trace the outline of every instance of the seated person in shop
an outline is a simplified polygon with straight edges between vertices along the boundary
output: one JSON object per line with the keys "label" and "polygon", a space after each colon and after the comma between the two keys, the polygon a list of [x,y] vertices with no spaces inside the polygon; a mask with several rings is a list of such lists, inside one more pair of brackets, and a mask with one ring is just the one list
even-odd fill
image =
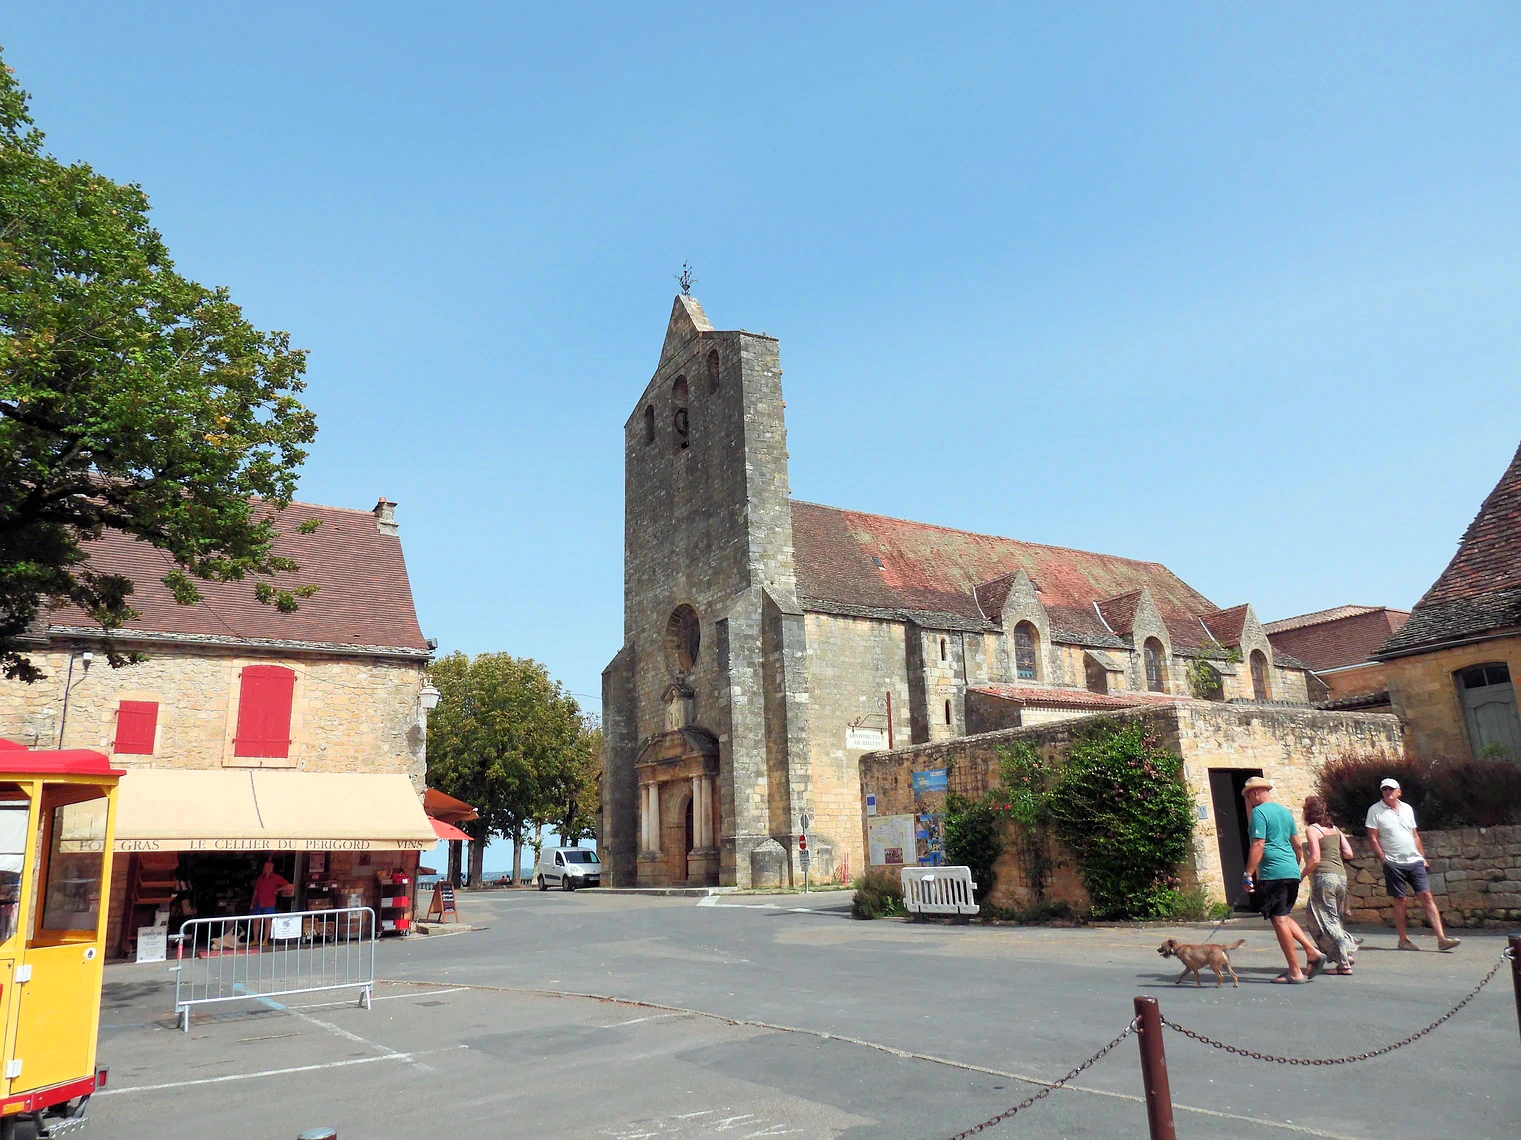
{"label": "seated person in shop", "polygon": [[[266,859],[262,866],[262,871],[253,884],[251,915],[274,915],[277,911],[277,900],[279,896],[290,897],[294,894],[294,885],[274,871],[273,859]],[[269,923],[258,923],[256,941],[262,943],[267,939]]]}

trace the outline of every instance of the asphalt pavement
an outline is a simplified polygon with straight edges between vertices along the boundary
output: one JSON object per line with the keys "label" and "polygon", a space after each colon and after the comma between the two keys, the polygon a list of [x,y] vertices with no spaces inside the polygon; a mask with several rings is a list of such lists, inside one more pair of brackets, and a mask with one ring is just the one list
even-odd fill
{"label": "asphalt pavement", "polygon": [[[1455,1005],[1499,959],[1504,939],[1470,932],[1454,954],[1395,952],[1392,931],[1367,931],[1356,974],[1294,987],[1269,984],[1283,966],[1270,932],[1260,920],[1234,919],[1216,940],[1248,939],[1232,956],[1242,987],[1174,986],[1177,969],[1155,953],[1164,936],[1201,940],[1209,927],[1056,929],[850,921],[847,894],[662,898],[518,890],[460,894],[463,918],[484,928],[456,936],[382,942],[374,1007],[364,1011],[343,995],[315,994],[197,1014],[187,1035],[174,1028],[172,982],[164,966],[108,966],[100,1052],[113,1080],[90,1106],[93,1133],[130,1140],[206,1137],[292,1138],[315,1125],[335,1126],[341,1138],[422,1136],[479,1137],[830,1137],[947,1138],[1018,1103],[1097,1051],[1130,1023],[1134,995],[1154,995],[1168,1019],[1220,1040],[1272,1054],[1318,1057],[1363,1053],[1406,1037]],[[1349,1065],[1295,1066],[1235,1057],[1168,1031],[1165,1042],[1179,1137],[1510,1138],[1521,1134],[1521,1040],[1508,966],[1458,1014],[1426,1036],[1385,1056]],[[1096,1137],[1146,1136],[1137,1047],[1133,1036],[1064,1087],[983,1136]]]}

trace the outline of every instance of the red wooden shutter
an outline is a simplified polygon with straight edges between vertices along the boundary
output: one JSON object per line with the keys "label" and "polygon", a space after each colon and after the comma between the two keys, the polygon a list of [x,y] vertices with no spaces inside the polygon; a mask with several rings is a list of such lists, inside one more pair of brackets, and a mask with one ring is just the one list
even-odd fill
{"label": "red wooden shutter", "polygon": [[293,688],[295,676],[293,670],[277,666],[248,666],[242,670],[238,718],[234,754],[240,757],[288,757]]}
{"label": "red wooden shutter", "polygon": [[150,701],[132,701],[124,700],[119,703],[117,727],[113,752],[119,754],[152,755],[154,749],[158,703]]}

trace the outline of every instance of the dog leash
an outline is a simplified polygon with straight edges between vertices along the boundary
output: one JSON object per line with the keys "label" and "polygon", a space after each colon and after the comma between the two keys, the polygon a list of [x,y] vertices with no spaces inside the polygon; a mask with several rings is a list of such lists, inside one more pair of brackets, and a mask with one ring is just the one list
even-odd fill
{"label": "dog leash", "polygon": [[1235,916],[1235,908],[1241,905],[1247,898],[1247,893],[1243,892],[1231,906],[1231,912],[1224,916],[1205,939],[1206,945],[1216,935],[1226,922]]}

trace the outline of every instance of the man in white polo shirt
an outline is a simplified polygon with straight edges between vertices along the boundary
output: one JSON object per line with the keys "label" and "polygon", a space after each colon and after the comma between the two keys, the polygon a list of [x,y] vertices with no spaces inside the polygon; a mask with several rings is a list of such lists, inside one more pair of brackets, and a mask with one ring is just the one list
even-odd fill
{"label": "man in white polo shirt", "polygon": [[1373,849],[1383,863],[1387,893],[1393,900],[1393,909],[1399,949],[1412,951],[1420,949],[1407,937],[1407,893],[1414,893],[1421,901],[1429,924],[1436,935],[1438,948],[1445,951],[1460,945],[1461,939],[1446,937],[1440,914],[1430,889],[1423,844],[1418,832],[1413,808],[1401,802],[1401,789],[1398,781],[1386,777],[1381,783],[1381,801],[1368,809],[1365,824]]}

